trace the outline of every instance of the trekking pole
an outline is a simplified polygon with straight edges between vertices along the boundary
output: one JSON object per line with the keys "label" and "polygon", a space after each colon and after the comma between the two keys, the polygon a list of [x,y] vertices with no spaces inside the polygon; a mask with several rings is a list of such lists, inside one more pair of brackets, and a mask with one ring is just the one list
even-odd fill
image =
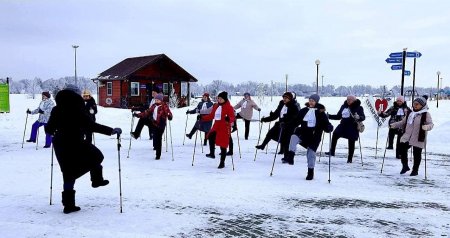
{"label": "trekking pole", "polygon": [[165,130],[165,134],[166,148],[166,152],[168,152],[168,135],[167,130]]}
{"label": "trekking pole", "polygon": [[[271,127],[271,122],[269,122],[269,126],[268,131],[270,131]],[[268,152],[268,143],[266,146],[266,155]]]}
{"label": "trekking pole", "polygon": [[39,135],[39,128],[37,129],[36,142],[36,150],[38,150]]}
{"label": "trekking pole", "polygon": [[376,142],[375,155],[375,159],[377,159],[377,155],[378,149],[377,151],[378,147],[377,148],[378,144],[379,132],[379,126],[377,126]]}
{"label": "trekking pole", "polygon": [[27,112],[26,114],[26,118],[24,130],[22,143],[22,147],[23,149],[25,135],[26,131],[27,124],[28,114]]}
{"label": "trekking pole", "polygon": [[384,172],[383,171],[384,163],[386,155],[386,150],[388,149],[386,149],[388,145],[389,134],[386,139],[386,141],[384,153],[383,157],[381,170],[380,173]]}
{"label": "trekking pole", "polygon": [[120,157],[120,153],[121,141],[120,134],[117,134],[117,142],[118,158],[119,174],[119,184],[120,200],[120,213],[122,213],[122,195],[121,178],[121,168]]}
{"label": "trekking pole", "polygon": [[237,135],[238,147],[239,151],[239,155],[240,159],[242,159],[241,155],[240,142],[239,135],[238,131],[240,130],[237,129],[236,131]]}
{"label": "trekking pole", "polygon": [[274,156],[273,163],[270,175],[271,176],[273,175],[273,171],[276,158],[278,152],[278,148],[281,140],[281,137],[283,129],[284,128],[280,128],[279,136],[278,141],[276,148],[275,154]]}
{"label": "trekking pole", "polygon": [[187,124],[188,118],[188,114],[186,114],[186,118],[185,127],[183,139],[183,144],[184,146],[186,136]]}
{"label": "trekking pole", "polygon": [[320,162],[321,157],[322,153],[323,144],[324,136],[325,132],[323,132],[321,142],[321,146],[319,156],[318,162]]}
{"label": "trekking pole", "polygon": [[201,146],[202,153],[204,153],[203,146],[203,144],[202,134],[200,131],[200,137],[199,135],[200,139],[201,143],[200,142]]}
{"label": "trekking pole", "polygon": [[[331,180],[331,153],[329,153],[329,170],[328,168],[329,172],[329,176],[328,181],[330,184]],[[329,134],[329,151],[331,151],[331,131]]]}
{"label": "trekking pole", "polygon": [[169,119],[169,127],[170,139],[171,149],[172,161],[174,161],[173,150],[173,144],[171,130],[171,123]]}
{"label": "trekking pole", "polygon": [[51,155],[51,174],[50,189],[50,200],[49,204],[52,205],[52,190],[53,174],[53,161],[54,155],[53,157],[54,151],[53,144],[52,142]]}
{"label": "trekking pole", "polygon": [[195,154],[196,146],[197,138],[198,130],[197,130],[195,135],[194,148],[192,159],[192,166],[194,166],[194,162]]}
{"label": "trekking pole", "polygon": [[[257,145],[259,145],[260,141],[262,127],[262,123],[260,121],[259,132],[259,133]],[[255,152],[254,161],[256,161],[256,157],[257,155],[258,149],[255,149]]]}
{"label": "trekking pole", "polygon": [[360,137],[358,137],[360,151],[360,155],[361,161],[362,167],[363,165],[362,150],[361,146]]}
{"label": "trekking pole", "polygon": [[92,135],[93,143],[95,146],[95,137],[93,132]]}
{"label": "trekking pole", "polygon": [[134,121],[134,117],[132,112],[131,124],[130,135],[129,147],[128,150],[127,158],[129,158],[130,148],[131,150],[131,143],[132,139],[131,132],[133,131]]}
{"label": "trekking pole", "polygon": [[[427,180],[427,160],[426,153],[427,155],[426,148],[426,140],[425,138],[424,153],[425,162],[425,166],[424,169],[425,167],[424,173],[425,171],[425,180]],[[413,150],[413,149],[414,148],[410,149]]]}
{"label": "trekking pole", "polygon": [[232,165],[233,172],[235,170],[234,163],[233,155],[231,155]]}

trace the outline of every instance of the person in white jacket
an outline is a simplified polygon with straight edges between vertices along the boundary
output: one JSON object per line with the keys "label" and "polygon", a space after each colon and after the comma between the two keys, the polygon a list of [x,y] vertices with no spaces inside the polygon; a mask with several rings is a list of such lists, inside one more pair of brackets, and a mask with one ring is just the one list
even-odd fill
{"label": "person in white jacket", "polygon": [[[37,120],[33,123],[29,140],[26,141],[35,143],[36,142],[37,132],[40,126],[46,126],[50,116],[52,110],[55,105],[55,103],[50,99],[51,97],[50,93],[48,91],[44,91],[43,93],[42,91],[42,100],[40,104],[39,103],[39,107],[32,111],[31,112],[28,108],[26,112],[29,114],[39,114],[38,120]],[[44,148],[48,148],[50,147],[52,142],[52,138],[50,134],[46,134],[46,140]]]}

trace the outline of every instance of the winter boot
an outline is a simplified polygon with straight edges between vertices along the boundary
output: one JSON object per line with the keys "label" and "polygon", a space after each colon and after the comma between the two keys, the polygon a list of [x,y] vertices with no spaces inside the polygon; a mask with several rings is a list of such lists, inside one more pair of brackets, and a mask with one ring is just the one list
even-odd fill
{"label": "winter boot", "polygon": [[256,145],[255,148],[257,149],[264,150],[264,149],[266,145],[264,144],[260,144],[262,145]]}
{"label": "winter boot", "polygon": [[400,174],[403,174],[410,170],[409,166],[408,165],[408,159],[406,158],[401,158],[402,166],[402,171],[401,169]]}
{"label": "winter boot", "polygon": [[96,168],[91,170],[90,172],[92,184],[91,182],[91,186],[94,188],[96,188],[101,186],[105,186],[110,183],[109,182],[109,181],[104,179],[102,175],[102,167],[100,164],[99,167]]}
{"label": "winter boot", "polygon": [[216,143],[210,143],[209,148],[210,146],[210,153],[205,155],[207,156],[206,157],[210,158],[215,159],[215,146],[214,144]]}
{"label": "winter boot", "polygon": [[189,137],[187,138],[192,139],[192,137],[195,133],[197,129],[198,128],[193,127],[190,133],[185,135],[187,136],[185,137]]}
{"label": "winter boot", "polygon": [[26,140],[26,142],[30,142],[35,143],[37,142],[34,140],[33,140],[29,139],[31,140]]}
{"label": "winter boot", "polygon": [[221,169],[225,167],[225,164],[224,164],[226,157],[226,148],[221,148],[221,153],[220,162],[218,168],[219,169]]}
{"label": "winter boot", "polygon": [[206,146],[207,144],[208,139],[206,138],[204,138],[203,145]]}
{"label": "winter boot", "polygon": [[81,207],[75,206],[75,190],[69,190],[67,191],[63,191],[62,194],[62,203],[64,207],[63,212],[66,214],[73,212],[79,211]]}
{"label": "winter boot", "polygon": [[288,163],[290,165],[294,165],[294,160],[295,152],[291,151],[288,151],[284,153],[284,158],[282,158],[282,163]]}
{"label": "winter boot", "polygon": [[308,168],[308,172],[307,175],[306,180],[312,180],[314,176],[314,168]]}
{"label": "winter boot", "polygon": [[418,170],[421,162],[421,158],[414,158],[414,162],[411,174],[409,175],[412,176],[417,176],[418,174]]}

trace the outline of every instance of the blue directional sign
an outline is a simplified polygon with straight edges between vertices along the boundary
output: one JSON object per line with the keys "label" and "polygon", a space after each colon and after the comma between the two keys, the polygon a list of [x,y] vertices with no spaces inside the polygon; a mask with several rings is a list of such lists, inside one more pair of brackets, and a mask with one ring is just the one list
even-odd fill
{"label": "blue directional sign", "polygon": [[410,76],[411,75],[411,71],[405,70],[404,73],[405,76]]}
{"label": "blue directional sign", "polygon": [[402,58],[387,58],[385,61],[388,63],[402,63],[403,59],[402,61]]}
{"label": "blue directional sign", "polygon": [[402,69],[402,65],[392,65],[391,68],[393,70],[401,70]]}
{"label": "blue directional sign", "polygon": [[417,58],[421,57],[423,55],[419,52],[406,52],[406,57]]}
{"label": "blue directional sign", "polygon": [[389,56],[389,57],[394,58],[399,58],[403,57],[403,52],[394,52],[396,53],[391,53]]}

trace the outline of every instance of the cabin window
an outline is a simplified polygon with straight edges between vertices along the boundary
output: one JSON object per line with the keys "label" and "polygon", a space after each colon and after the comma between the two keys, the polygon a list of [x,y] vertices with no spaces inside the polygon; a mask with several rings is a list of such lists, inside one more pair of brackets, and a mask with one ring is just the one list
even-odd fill
{"label": "cabin window", "polygon": [[139,96],[139,89],[140,87],[139,82],[131,82],[131,96]]}
{"label": "cabin window", "polygon": [[112,82],[107,82],[107,96],[112,96]]}
{"label": "cabin window", "polygon": [[168,93],[168,83],[163,83],[163,93],[164,95],[168,95],[169,91]]}

